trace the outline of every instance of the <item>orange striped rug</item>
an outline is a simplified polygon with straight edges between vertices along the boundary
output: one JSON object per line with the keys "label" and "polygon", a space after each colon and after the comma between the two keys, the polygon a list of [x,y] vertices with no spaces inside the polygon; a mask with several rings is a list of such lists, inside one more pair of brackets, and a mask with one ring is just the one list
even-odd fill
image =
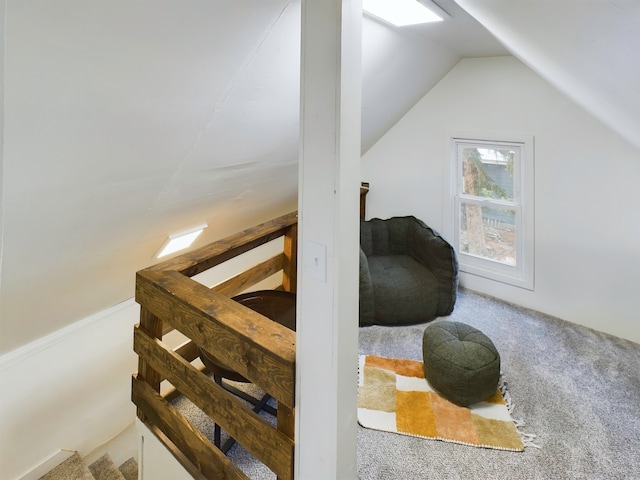
{"label": "orange striped rug", "polygon": [[433,390],[425,379],[422,361],[407,360],[361,355],[359,359],[358,421],[363,427],[395,433],[480,447],[520,452],[525,450],[523,441],[510,414],[500,389],[490,398],[467,407],[460,407],[448,401]]}

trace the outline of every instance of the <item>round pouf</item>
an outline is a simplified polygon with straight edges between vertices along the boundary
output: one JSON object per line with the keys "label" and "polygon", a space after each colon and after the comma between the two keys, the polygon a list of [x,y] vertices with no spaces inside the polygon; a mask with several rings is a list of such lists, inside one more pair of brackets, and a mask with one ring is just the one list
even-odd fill
{"label": "round pouf", "polygon": [[431,386],[451,402],[461,406],[466,406],[484,400],[496,392],[500,374],[500,356],[492,341],[480,331],[464,323],[447,321],[441,321],[431,325],[425,329],[423,336],[423,348],[424,370],[425,376]]}

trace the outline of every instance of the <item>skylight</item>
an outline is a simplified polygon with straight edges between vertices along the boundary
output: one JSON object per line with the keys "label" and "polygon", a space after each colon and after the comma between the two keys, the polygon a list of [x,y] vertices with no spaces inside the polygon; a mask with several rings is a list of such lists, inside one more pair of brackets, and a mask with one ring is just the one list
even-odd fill
{"label": "skylight", "polygon": [[444,12],[434,4],[427,0],[422,0],[428,2],[429,6],[415,0],[363,0],[363,10],[371,15],[395,26],[404,26],[425,23],[442,21],[444,18]]}
{"label": "skylight", "polygon": [[203,224],[191,229],[170,235],[168,239],[155,257],[160,258],[175,252],[188,248],[193,242],[202,232],[208,225],[207,224]]}

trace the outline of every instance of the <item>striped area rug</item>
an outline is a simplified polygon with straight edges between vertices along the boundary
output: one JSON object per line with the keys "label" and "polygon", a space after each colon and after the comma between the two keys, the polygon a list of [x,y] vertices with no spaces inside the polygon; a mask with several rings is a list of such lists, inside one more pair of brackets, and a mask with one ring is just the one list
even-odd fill
{"label": "striped area rug", "polygon": [[467,407],[460,407],[448,401],[433,390],[424,377],[423,363],[419,361],[387,358],[370,355],[360,355],[359,360],[358,420],[362,427],[429,439],[439,440],[478,447],[523,452],[525,447],[499,388],[492,397]]}

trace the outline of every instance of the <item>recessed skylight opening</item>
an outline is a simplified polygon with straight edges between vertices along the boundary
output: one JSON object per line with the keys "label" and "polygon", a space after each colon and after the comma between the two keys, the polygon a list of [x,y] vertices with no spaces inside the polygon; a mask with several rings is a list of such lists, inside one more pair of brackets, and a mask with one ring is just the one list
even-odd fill
{"label": "recessed skylight opening", "polygon": [[175,252],[188,248],[208,225],[207,224],[203,224],[191,229],[170,235],[168,239],[161,248],[156,256],[158,258],[163,257]]}
{"label": "recessed skylight opening", "polygon": [[403,26],[442,21],[446,15],[444,11],[428,0],[423,0],[424,3],[413,0],[363,0],[363,10],[371,15],[395,26]]}

